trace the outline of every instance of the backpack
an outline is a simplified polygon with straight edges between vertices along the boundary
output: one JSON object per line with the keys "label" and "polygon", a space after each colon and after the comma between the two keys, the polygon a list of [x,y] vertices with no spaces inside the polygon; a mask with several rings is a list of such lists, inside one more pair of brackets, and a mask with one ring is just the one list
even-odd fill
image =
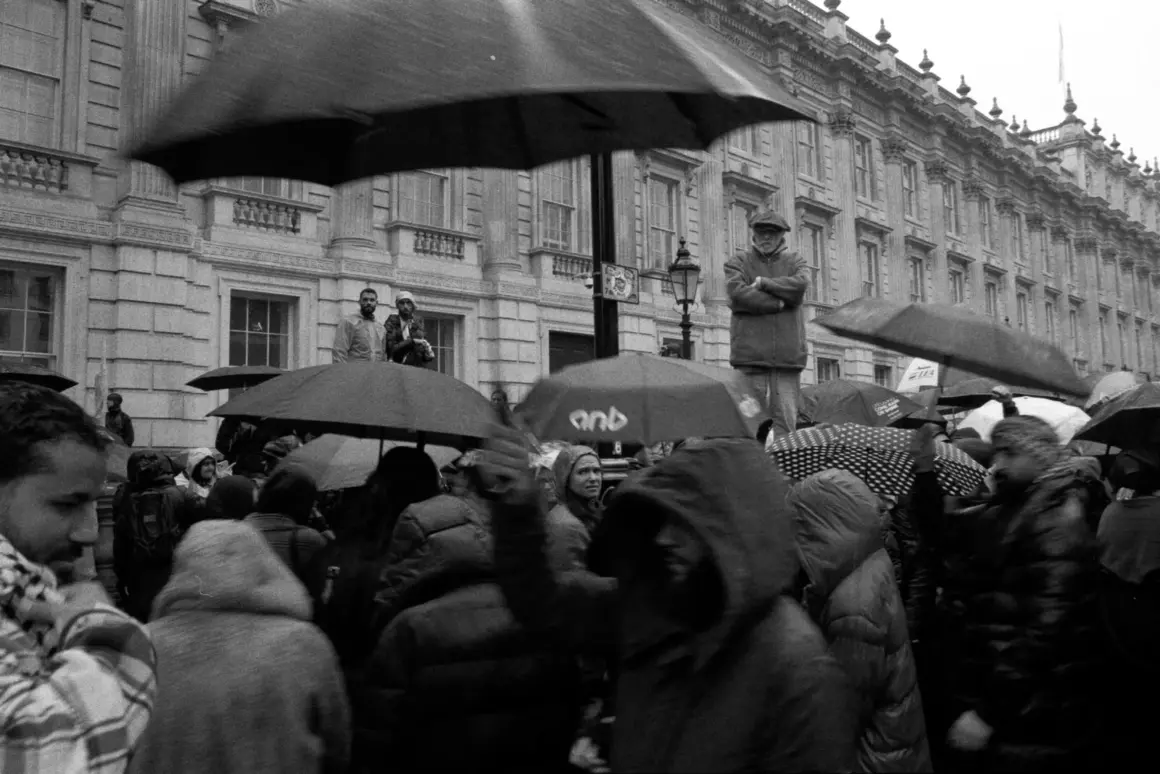
{"label": "backpack", "polygon": [[124,518],[131,534],[133,548],[132,552],[134,564],[151,566],[163,565],[171,562],[176,547],[182,536],[182,525],[177,512],[176,501],[167,491],[157,488],[150,488],[129,495],[126,499]]}

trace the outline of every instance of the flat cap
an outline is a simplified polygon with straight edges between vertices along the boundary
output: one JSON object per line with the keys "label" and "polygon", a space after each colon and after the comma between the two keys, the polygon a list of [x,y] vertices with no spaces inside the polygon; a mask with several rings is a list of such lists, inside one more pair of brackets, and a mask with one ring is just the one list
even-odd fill
{"label": "flat cap", "polygon": [[778,213],[770,209],[763,209],[753,214],[750,218],[748,224],[750,228],[754,229],[762,227],[767,228],[771,228],[787,232],[791,230],[789,225],[785,218]]}

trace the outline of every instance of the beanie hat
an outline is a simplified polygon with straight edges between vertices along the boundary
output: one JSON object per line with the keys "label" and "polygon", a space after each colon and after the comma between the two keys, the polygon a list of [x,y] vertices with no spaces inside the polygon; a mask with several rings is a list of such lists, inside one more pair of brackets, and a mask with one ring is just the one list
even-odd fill
{"label": "beanie hat", "polygon": [[991,435],[991,443],[996,454],[1003,452],[1027,456],[1034,460],[1042,473],[1064,459],[1066,451],[1060,444],[1058,435],[1046,421],[1035,416],[1018,415],[1003,419],[995,425]]}
{"label": "beanie hat", "polygon": [[969,456],[976,462],[985,468],[989,468],[991,466],[994,454],[994,450],[990,443],[984,441],[980,438],[972,438],[968,437],[952,442],[954,446]]}
{"label": "beanie hat", "polygon": [[114,392],[110,392],[107,396],[107,400],[111,400],[116,406],[120,407],[123,402],[123,396],[118,393]]}

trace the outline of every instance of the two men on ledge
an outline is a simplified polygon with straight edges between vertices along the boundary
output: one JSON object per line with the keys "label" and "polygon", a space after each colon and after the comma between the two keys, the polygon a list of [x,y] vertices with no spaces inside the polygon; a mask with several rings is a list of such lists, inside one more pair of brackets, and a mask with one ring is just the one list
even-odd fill
{"label": "two men on ledge", "polygon": [[434,360],[435,354],[425,335],[423,320],[415,313],[416,305],[411,293],[403,291],[396,294],[395,302],[397,313],[389,315],[384,325],[380,326],[374,318],[378,302],[377,291],[367,287],[359,295],[359,313],[344,318],[340,321],[333,344],[333,362],[386,360],[407,365],[425,367]]}

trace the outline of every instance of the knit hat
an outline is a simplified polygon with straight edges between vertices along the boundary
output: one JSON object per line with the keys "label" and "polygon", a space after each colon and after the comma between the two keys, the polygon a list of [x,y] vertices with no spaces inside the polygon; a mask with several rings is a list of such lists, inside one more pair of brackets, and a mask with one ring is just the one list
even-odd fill
{"label": "knit hat", "polygon": [[995,425],[991,435],[991,443],[996,454],[1003,452],[1031,457],[1036,462],[1041,471],[1046,471],[1064,458],[1066,451],[1060,444],[1059,437],[1050,425],[1038,417],[1026,415],[1018,415],[1003,419]]}

